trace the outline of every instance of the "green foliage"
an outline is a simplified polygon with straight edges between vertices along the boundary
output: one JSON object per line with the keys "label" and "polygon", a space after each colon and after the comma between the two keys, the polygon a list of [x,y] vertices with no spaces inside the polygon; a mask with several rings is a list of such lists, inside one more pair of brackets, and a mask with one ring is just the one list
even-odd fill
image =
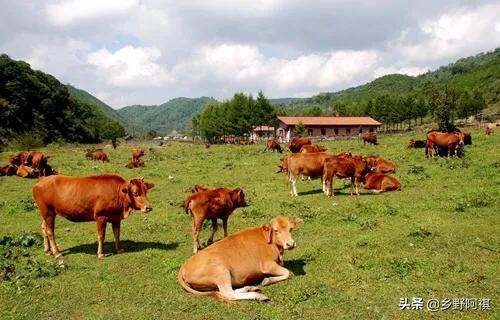
{"label": "green foliage", "polygon": [[304,136],[307,128],[306,127],[302,122],[299,122],[295,127],[294,132],[295,130],[294,135],[299,136]]}

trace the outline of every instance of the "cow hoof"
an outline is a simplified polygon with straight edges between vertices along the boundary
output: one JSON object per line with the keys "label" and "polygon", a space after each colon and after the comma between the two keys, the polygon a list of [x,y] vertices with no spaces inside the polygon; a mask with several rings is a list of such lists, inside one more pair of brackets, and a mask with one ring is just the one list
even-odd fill
{"label": "cow hoof", "polygon": [[105,258],[105,254],[98,254],[98,259],[104,259]]}
{"label": "cow hoof", "polygon": [[53,256],[57,259],[62,258],[62,254],[60,253],[58,253]]}
{"label": "cow hoof", "polygon": [[244,287],[245,291],[248,292],[259,292],[262,290],[258,287],[254,286],[248,286]]}
{"label": "cow hoof", "polygon": [[257,300],[260,301],[267,302],[265,301],[270,301],[270,300],[267,296],[260,294],[257,296]]}
{"label": "cow hoof", "polygon": [[45,255],[49,257],[52,256],[52,252],[50,251],[45,251]]}

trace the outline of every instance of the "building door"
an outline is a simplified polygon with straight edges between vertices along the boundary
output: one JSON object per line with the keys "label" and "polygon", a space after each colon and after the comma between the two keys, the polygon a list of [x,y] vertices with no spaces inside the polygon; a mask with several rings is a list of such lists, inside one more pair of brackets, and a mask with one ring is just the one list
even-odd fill
{"label": "building door", "polygon": [[326,128],[321,128],[321,134],[322,136],[326,136]]}
{"label": "building door", "polygon": [[313,129],[312,128],[308,128],[308,136],[311,136],[309,137],[313,136]]}

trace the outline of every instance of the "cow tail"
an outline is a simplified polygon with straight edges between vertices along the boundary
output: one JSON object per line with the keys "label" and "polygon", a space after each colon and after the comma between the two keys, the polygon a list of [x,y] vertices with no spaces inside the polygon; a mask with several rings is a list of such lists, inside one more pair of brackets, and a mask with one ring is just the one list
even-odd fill
{"label": "cow tail", "polygon": [[178,274],[178,281],[182,288],[186,291],[195,295],[200,296],[211,296],[217,300],[221,302],[227,303],[231,303],[232,302],[223,296],[217,291],[198,291],[190,287],[185,281],[183,277],[183,272],[182,267]]}
{"label": "cow tail", "polygon": [[190,213],[189,205],[192,199],[191,200],[191,195],[189,195],[184,201],[182,205],[181,206],[185,211],[185,212],[188,216]]}

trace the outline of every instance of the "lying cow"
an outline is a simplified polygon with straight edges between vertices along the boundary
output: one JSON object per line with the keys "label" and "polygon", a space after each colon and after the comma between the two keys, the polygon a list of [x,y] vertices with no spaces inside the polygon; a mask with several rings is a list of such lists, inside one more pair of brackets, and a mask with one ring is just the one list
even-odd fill
{"label": "lying cow", "polygon": [[280,153],[282,153],[282,149],[279,143],[279,142],[274,139],[269,139],[266,144],[266,149],[265,147],[264,151],[269,150],[275,151],[273,150],[275,150],[279,152]]}
{"label": "lying cow", "polygon": [[372,172],[373,171],[379,173],[394,173],[396,170],[396,165],[392,162],[381,157],[377,156],[369,156],[365,158]]}
{"label": "lying cow", "polygon": [[110,162],[109,158],[106,153],[100,150],[98,150],[93,152],[92,153],[92,160],[96,161],[109,162]]}
{"label": "lying cow", "polygon": [[17,168],[16,175],[23,178],[34,178],[38,177],[38,171],[30,167],[23,164],[22,164]]}
{"label": "lying cow", "polygon": [[27,164],[27,160],[29,156],[30,152],[28,151],[21,151],[16,155],[10,158],[9,161],[10,164],[16,166],[18,166],[22,164]]}
{"label": "lying cow", "polygon": [[36,151],[33,151],[29,152],[28,156],[24,164],[30,166],[34,169],[38,171],[42,170],[47,164],[48,157],[42,152]]}
{"label": "lying cow", "polygon": [[52,168],[49,164],[46,164],[43,168],[39,170],[39,176],[46,176],[57,175],[58,173],[57,171]]}
{"label": "lying cow", "polygon": [[[292,154],[288,156],[288,180],[290,192],[291,196],[298,196],[296,185],[297,179],[301,174],[308,177],[315,178],[322,178],[323,174],[323,164],[326,158],[333,156],[327,153],[321,152],[317,153],[300,153]],[[324,184],[323,187],[324,190]]]}
{"label": "lying cow", "polygon": [[17,171],[17,167],[11,164],[9,164],[1,168],[0,169],[0,176],[10,176],[15,175]]}
{"label": "lying cow", "polygon": [[362,182],[363,176],[369,172],[369,167],[367,161],[360,156],[349,157],[341,156],[333,156],[325,159],[323,167],[323,191],[328,196],[334,196],[333,183],[335,177],[344,179],[349,178],[351,179],[351,189],[350,194],[353,195],[353,188],[355,185],[356,194],[359,195],[359,191],[358,184]]}
{"label": "lying cow", "polygon": [[143,157],[145,153],[144,152],[142,149],[138,149],[136,148],[132,150],[132,160],[135,161],[139,161],[141,157]]}
{"label": "lying cow", "polygon": [[367,174],[365,178],[365,182],[363,187],[366,189],[374,189],[374,192],[378,193],[383,192],[390,191],[401,190],[401,186],[399,181],[395,177],[379,173],[374,172]]}
{"label": "lying cow", "polygon": [[224,188],[217,188],[215,189],[201,190],[197,192],[189,194],[184,201],[182,206],[187,214],[191,214],[193,221],[193,252],[196,253],[201,247],[199,241],[199,236],[205,219],[210,219],[212,223],[212,233],[207,243],[210,245],[213,241],[214,235],[217,229],[217,219],[223,220],[224,237],[227,237],[227,223],[229,217],[235,209],[247,206],[242,188],[231,190]]}
{"label": "lying cow", "polygon": [[407,148],[425,148],[426,144],[425,140],[418,140],[410,139],[409,144],[408,142]]}
{"label": "lying cow", "polygon": [[44,250],[47,255],[53,254],[56,258],[62,256],[54,238],[55,216],[60,215],[73,222],[96,221],[98,237],[98,249],[97,253],[99,258],[105,258],[104,245],[106,226],[107,222],[111,222],[115,239],[116,250],[120,253],[124,251],[120,242],[120,231],[121,221],[129,216],[132,210],[151,211],[152,207],[147,198],[147,191],[154,187],[153,183],[144,182],[143,178],[128,181],[117,175],[106,174],[95,176],[83,177],[56,175],[39,179],[33,188],[33,196],[38,206],[43,220],[42,225],[42,232],[44,239]]}
{"label": "lying cow", "polygon": [[124,167],[131,169],[135,168],[144,167],[145,165],[143,161],[138,160],[134,160],[132,161]]}
{"label": "lying cow", "polygon": [[301,153],[310,153],[319,152],[323,152],[327,151],[327,147],[326,149],[324,146],[316,144],[313,144],[309,145],[303,145],[300,150]]}
{"label": "lying cow", "polygon": [[296,242],[292,239],[291,231],[303,222],[298,218],[290,219],[284,216],[279,216],[261,226],[246,229],[233,234],[223,239],[192,256],[181,268],[178,275],[178,280],[182,288],[188,292],[201,296],[211,296],[222,302],[227,302],[237,300],[253,300],[266,301],[270,299],[259,292],[260,288],[252,286],[258,283],[264,286],[288,279],[290,271],[283,267],[283,256],[284,250],[290,250],[296,247]]}
{"label": "lying cow", "polygon": [[378,146],[377,137],[375,133],[366,132],[361,135],[361,139],[363,140],[363,143],[365,146],[367,142]]}

